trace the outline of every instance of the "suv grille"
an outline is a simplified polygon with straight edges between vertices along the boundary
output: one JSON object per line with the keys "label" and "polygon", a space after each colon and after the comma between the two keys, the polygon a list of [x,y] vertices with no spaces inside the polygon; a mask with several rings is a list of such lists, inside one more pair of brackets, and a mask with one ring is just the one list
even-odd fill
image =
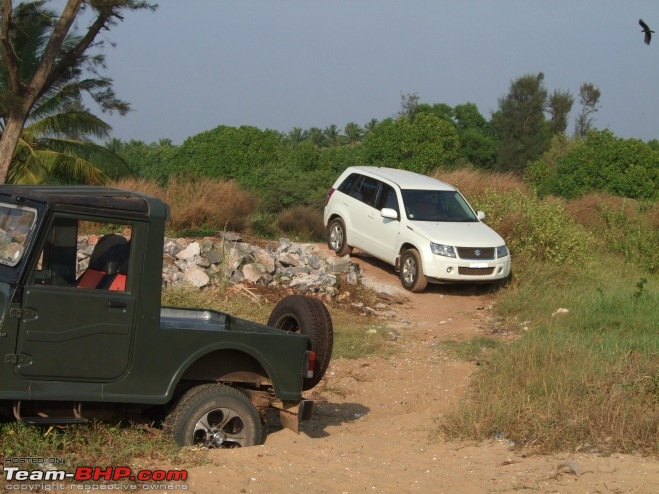
{"label": "suv grille", "polygon": [[461,259],[470,259],[479,260],[494,259],[495,252],[495,248],[487,248],[457,247],[458,254]]}
{"label": "suv grille", "polygon": [[481,268],[458,267],[458,273],[461,275],[468,275],[477,276],[490,275],[494,272],[494,267]]}

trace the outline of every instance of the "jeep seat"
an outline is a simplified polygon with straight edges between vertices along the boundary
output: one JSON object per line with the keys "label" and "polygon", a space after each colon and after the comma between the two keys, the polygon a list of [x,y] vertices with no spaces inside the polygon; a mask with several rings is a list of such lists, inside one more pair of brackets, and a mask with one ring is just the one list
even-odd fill
{"label": "jeep seat", "polygon": [[77,279],[76,286],[80,288],[99,289],[108,289],[121,290],[125,289],[125,271],[123,277],[124,282],[121,288],[119,283],[113,288],[113,283],[122,268],[126,271],[128,260],[129,248],[129,244],[126,238],[121,235],[115,234],[108,234],[99,239],[91,255],[88,267],[82,275]]}

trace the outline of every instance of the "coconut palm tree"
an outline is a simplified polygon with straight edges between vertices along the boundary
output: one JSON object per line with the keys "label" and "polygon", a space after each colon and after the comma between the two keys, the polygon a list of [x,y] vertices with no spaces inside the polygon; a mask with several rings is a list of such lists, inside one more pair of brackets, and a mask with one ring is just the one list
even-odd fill
{"label": "coconut palm tree", "polygon": [[326,138],[326,139],[330,146],[337,146],[340,142],[341,134],[339,128],[335,124],[331,124],[323,130],[323,134]]}
{"label": "coconut palm tree", "polygon": [[[32,184],[43,183],[74,183],[100,185],[130,172],[125,162],[109,149],[91,141],[89,137],[102,138],[107,137],[110,126],[81,106],[64,104],[57,110],[51,110],[42,115],[45,106],[50,106],[46,104],[35,108],[21,134],[8,174],[8,182]],[[0,117],[0,132],[4,127],[4,123]]]}
{"label": "coconut palm tree", "polygon": [[[67,73],[41,94],[32,108],[19,138],[7,175],[7,181],[17,183],[72,182],[76,183],[103,184],[111,178],[128,172],[125,163],[108,149],[93,142],[92,138],[100,139],[108,137],[111,126],[92,114],[83,104],[83,95],[88,94],[103,108],[127,111],[128,106],[114,97],[110,80],[106,78],[82,78],[83,68],[98,63],[85,56],[80,56],[77,63],[71,66]],[[11,39],[12,47],[19,62],[19,75],[22,81],[30,79],[36,71],[48,41],[53,14],[43,8],[44,2],[33,2],[18,5],[14,12],[16,23],[21,29],[12,32]],[[10,89],[10,74],[4,59],[0,59],[0,134],[4,133],[13,105],[20,104]],[[79,42],[80,37],[69,34],[63,44],[65,52]]]}
{"label": "coconut palm tree", "polygon": [[344,131],[349,144],[354,144],[362,139],[364,131],[359,125],[354,122],[349,122],[345,127]]}

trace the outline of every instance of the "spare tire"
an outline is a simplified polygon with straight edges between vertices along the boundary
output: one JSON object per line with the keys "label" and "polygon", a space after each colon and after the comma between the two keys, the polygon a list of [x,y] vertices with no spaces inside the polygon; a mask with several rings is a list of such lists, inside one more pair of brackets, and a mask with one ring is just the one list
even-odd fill
{"label": "spare tire", "polygon": [[300,295],[292,295],[284,298],[275,306],[266,325],[287,331],[298,332],[305,335],[309,338],[309,349],[315,352],[316,358],[313,378],[305,378],[303,384],[303,390],[312,389],[323,377],[329,365],[333,346],[333,326],[330,314],[325,304],[316,298]]}

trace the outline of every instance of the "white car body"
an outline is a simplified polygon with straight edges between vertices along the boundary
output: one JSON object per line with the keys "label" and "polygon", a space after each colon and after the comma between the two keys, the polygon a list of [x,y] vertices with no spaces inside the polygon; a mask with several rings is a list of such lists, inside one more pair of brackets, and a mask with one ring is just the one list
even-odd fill
{"label": "white car body", "polygon": [[324,213],[324,222],[328,235],[328,244],[339,256],[347,253],[353,247],[389,263],[400,272],[403,286],[412,291],[423,291],[427,282],[442,283],[468,282],[473,283],[492,283],[509,279],[511,271],[510,254],[502,237],[481,221],[485,215],[481,212],[476,213],[457,189],[439,180],[409,171],[380,167],[360,166],[347,168],[329,190]]}

